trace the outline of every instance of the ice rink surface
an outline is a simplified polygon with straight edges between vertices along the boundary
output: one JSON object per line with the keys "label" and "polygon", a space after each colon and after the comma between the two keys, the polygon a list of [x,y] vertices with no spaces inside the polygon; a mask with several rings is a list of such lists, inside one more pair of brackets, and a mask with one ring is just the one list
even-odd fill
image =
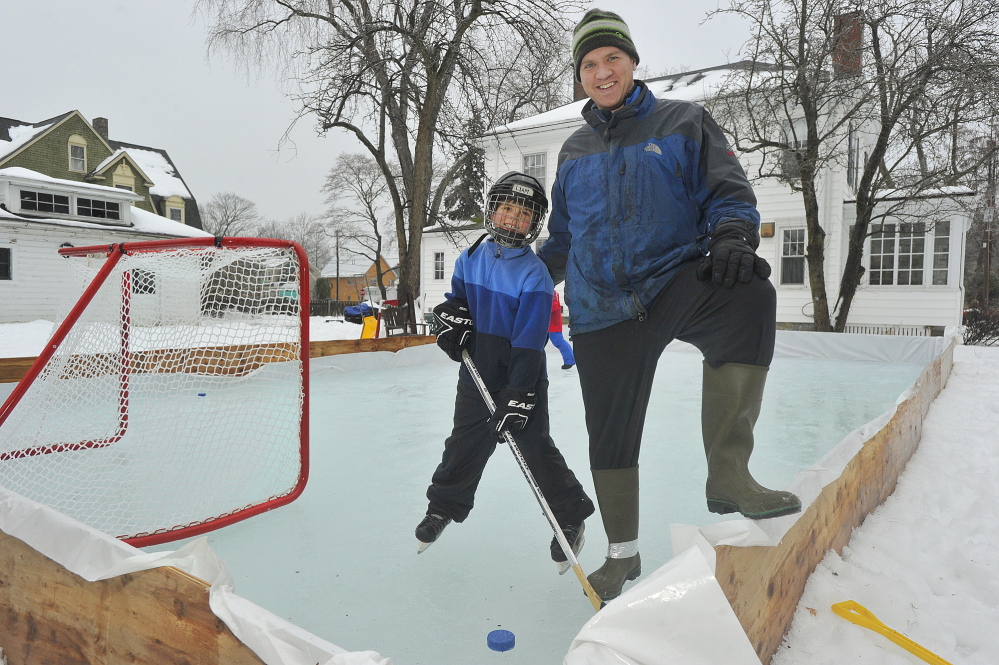
{"label": "ice rink surface", "polygon": [[[393,659],[394,665],[460,665],[496,662],[531,665],[560,663],[573,637],[593,611],[573,573],[558,577],[547,546],[553,534],[507,447],[498,446],[480,485],[475,508],[465,523],[449,525],[438,542],[418,556],[413,531],[426,509],[425,491],[450,429],[458,365],[446,362],[400,369],[313,375],[311,395],[311,470],[309,484],[301,498],[290,505],[209,534],[209,544],[230,566],[238,594],[349,650],[373,650]],[[751,467],[760,483],[783,488],[799,470],[809,467],[852,430],[886,411],[917,377],[922,366],[777,357],[771,369]],[[646,424],[641,462],[641,551],[646,575],[671,559],[670,523],[707,524],[723,518],[707,512],[702,491],[706,470],[699,426],[701,359],[697,353],[667,351],[661,359]],[[558,353],[549,353],[552,436],[592,497],[582,405],[576,370],[563,371]],[[597,514],[587,521],[587,543],[578,559],[587,573],[602,564],[607,542]],[[503,654],[486,647],[487,633],[500,627],[516,634],[516,648]],[[149,549],[176,549],[182,542]]]}

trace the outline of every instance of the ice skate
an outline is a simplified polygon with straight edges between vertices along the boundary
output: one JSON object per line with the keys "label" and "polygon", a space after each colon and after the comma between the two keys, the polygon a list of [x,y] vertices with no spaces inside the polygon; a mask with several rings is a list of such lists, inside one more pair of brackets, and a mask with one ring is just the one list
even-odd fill
{"label": "ice skate", "polygon": [[[585,542],[584,534],[585,526],[585,522],[578,525],[569,525],[563,528],[562,531],[572,550],[573,554],[578,556]],[[571,568],[571,564],[568,560],[558,541],[557,537],[553,537],[550,548],[551,552],[552,560],[557,563],[559,575],[562,575]]]}
{"label": "ice skate", "polygon": [[441,515],[428,513],[415,530],[415,534],[418,541],[417,554],[421,553],[438,539],[444,528],[452,521],[451,518],[441,516]]}

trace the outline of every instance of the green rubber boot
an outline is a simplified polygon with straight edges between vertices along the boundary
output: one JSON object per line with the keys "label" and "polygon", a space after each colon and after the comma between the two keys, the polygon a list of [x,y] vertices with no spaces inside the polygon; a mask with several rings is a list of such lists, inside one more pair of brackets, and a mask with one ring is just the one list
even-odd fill
{"label": "green rubber boot", "polygon": [[748,463],[754,446],[753,430],[759,415],[768,368],[729,362],[716,369],[705,362],[703,368],[702,417],[702,431],[708,466],[706,489],[707,506],[710,512],[722,514],[737,512],[750,519],[772,518],[799,512],[801,508],[800,498],[790,492],[770,490],[756,482],[749,471]]}
{"label": "green rubber boot", "polygon": [[607,558],[602,566],[588,576],[590,584],[603,601],[608,601],[620,595],[624,582],[638,578],[641,573],[641,561],[637,545],[639,517],[638,505],[639,501],[638,466],[622,469],[592,470],[595,490],[602,519],[609,543]]}

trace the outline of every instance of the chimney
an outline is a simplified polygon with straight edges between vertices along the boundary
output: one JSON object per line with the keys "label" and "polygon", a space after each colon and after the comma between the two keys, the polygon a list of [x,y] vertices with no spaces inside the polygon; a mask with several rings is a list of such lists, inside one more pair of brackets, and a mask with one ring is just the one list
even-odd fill
{"label": "chimney", "polygon": [[582,85],[580,81],[574,79],[573,94],[573,101],[577,101],[579,100],[588,98],[588,96],[584,90]]}
{"label": "chimney", "polygon": [[856,11],[834,17],[834,49],[832,57],[834,77],[839,78],[860,76],[862,68],[863,42],[863,25],[860,12]]}
{"label": "chimney", "polygon": [[108,140],[108,119],[103,117],[95,117],[92,121],[92,125],[95,130],[104,140]]}

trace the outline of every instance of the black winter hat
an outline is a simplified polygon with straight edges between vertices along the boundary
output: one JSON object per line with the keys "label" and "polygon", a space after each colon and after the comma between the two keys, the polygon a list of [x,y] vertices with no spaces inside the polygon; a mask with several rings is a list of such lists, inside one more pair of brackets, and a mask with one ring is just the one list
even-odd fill
{"label": "black winter hat", "polygon": [[588,11],[574,28],[572,42],[572,55],[574,63],[576,80],[580,80],[580,71],[581,61],[586,54],[597,48],[612,46],[619,48],[629,55],[638,63],[639,56],[632,40],[628,26],[618,14],[594,8]]}

